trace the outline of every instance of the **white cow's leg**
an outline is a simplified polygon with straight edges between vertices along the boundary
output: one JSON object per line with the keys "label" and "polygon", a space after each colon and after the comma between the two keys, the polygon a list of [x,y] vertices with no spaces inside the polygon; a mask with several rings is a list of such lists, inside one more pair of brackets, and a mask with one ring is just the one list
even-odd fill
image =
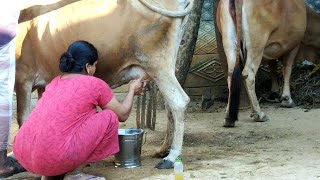
{"label": "white cow's leg", "polygon": [[282,103],[281,101],[281,106],[287,107],[291,107],[295,106],[295,105],[291,97],[290,88],[290,80],[292,69],[293,63],[299,49],[299,46],[298,46],[293,49],[293,50],[289,52],[289,54],[284,57],[283,60],[283,69],[284,83],[283,92],[281,97]]}
{"label": "white cow's leg", "polygon": [[164,158],[165,157],[169,154],[169,150],[170,150],[173,138],[174,130],[174,121],[173,117],[172,112],[170,109],[170,108],[166,103],[167,118],[168,118],[167,125],[167,130],[165,138],[163,143],[159,151],[155,153],[154,157],[160,158]]}
{"label": "white cow's leg", "polygon": [[164,98],[166,103],[169,107],[171,111],[174,121],[174,132],[173,139],[170,151],[168,156],[164,158],[164,161],[156,165],[156,168],[162,169],[167,168],[172,168],[173,163],[177,157],[181,154],[183,141],[184,129],[185,113],[187,106],[189,102],[189,98],[180,85],[175,76],[173,71],[167,75],[168,72],[164,73],[160,73],[160,78],[154,78]]}
{"label": "white cow's leg", "polygon": [[221,26],[221,31],[223,46],[226,55],[228,67],[228,75],[227,80],[229,92],[228,103],[225,114],[225,121],[224,126],[227,127],[232,127],[234,126],[234,122],[229,121],[229,115],[230,95],[231,95],[230,90],[231,84],[231,80],[235,65],[236,59],[236,38],[237,40],[236,32],[236,28],[235,26],[232,18],[229,11],[229,1],[220,1],[220,9],[221,7],[220,14],[220,22],[218,22]]}

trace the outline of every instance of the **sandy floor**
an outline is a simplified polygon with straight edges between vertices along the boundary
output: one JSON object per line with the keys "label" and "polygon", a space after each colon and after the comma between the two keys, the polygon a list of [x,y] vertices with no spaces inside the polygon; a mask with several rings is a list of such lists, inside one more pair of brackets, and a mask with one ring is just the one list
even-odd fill
{"label": "sandy floor", "polygon": [[[300,108],[284,109],[275,104],[269,105],[265,104],[261,107],[271,120],[269,122],[261,123],[253,122],[250,118],[250,111],[240,111],[240,121],[236,123],[236,128],[228,129],[222,127],[224,114],[224,104],[216,105],[206,112],[189,112],[186,124],[184,144],[182,157],[185,167],[185,179],[269,179],[320,179],[320,109],[311,110],[307,111]],[[136,180],[140,179],[147,180],[162,179],[164,180],[173,179],[173,170],[158,170],[153,166],[161,160],[152,158],[153,153],[159,148],[165,134],[166,120],[165,111],[159,111],[157,120],[156,131],[148,130],[146,143],[142,146],[142,166],[137,168],[131,169],[115,168],[113,164],[113,157],[100,162],[92,164],[84,170],[88,173],[103,176],[110,180]],[[33,179],[36,175],[28,173],[22,173],[6,179]],[[133,113],[127,123],[121,125],[124,128],[135,127],[135,116]],[[17,128],[16,122],[13,126],[13,137]]]}

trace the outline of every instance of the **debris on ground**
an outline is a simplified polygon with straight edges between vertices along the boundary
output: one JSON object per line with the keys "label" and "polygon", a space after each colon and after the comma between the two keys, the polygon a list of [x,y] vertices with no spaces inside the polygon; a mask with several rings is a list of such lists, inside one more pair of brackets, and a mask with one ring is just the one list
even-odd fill
{"label": "debris on ground", "polygon": [[[319,70],[320,65],[316,65],[309,61],[305,61],[301,63],[294,66],[291,77],[290,86],[292,97],[296,105],[308,109],[316,108],[320,108],[320,75]],[[264,97],[270,96],[271,92],[271,80],[269,72],[265,71],[258,71],[257,77],[256,90],[258,97],[262,97],[261,100],[266,100]],[[278,70],[278,80],[281,91],[283,87],[283,77],[281,71],[281,67]]]}

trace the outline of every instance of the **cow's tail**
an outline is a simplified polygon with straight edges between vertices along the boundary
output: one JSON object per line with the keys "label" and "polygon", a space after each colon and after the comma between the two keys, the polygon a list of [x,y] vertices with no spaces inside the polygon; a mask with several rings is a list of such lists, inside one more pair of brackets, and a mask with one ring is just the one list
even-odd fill
{"label": "cow's tail", "polygon": [[235,6],[235,16],[236,32],[237,36],[236,57],[235,67],[232,75],[230,91],[230,95],[229,114],[229,122],[234,125],[234,121],[238,120],[238,116],[240,100],[241,83],[241,79],[242,75],[241,74],[242,70],[241,57],[241,51],[242,31],[242,6],[243,0],[232,0]]}

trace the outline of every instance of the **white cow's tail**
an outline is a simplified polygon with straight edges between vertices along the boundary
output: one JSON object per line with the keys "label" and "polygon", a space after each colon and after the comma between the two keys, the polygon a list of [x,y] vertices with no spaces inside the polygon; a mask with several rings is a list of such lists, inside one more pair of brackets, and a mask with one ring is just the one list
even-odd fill
{"label": "white cow's tail", "polygon": [[194,0],[190,0],[188,4],[184,10],[178,11],[172,11],[160,8],[153,5],[149,3],[145,0],[139,0],[141,3],[151,10],[162,15],[170,17],[183,17],[190,13],[192,9],[194,2]]}
{"label": "white cow's tail", "polygon": [[241,52],[242,30],[242,8],[243,0],[229,0],[234,2],[235,3],[236,19],[235,17],[236,29],[237,38],[236,61],[235,66],[231,81],[230,94],[229,116],[229,120],[233,125],[236,120],[238,120],[238,114],[240,101],[241,81],[241,77],[242,67],[240,54]]}

